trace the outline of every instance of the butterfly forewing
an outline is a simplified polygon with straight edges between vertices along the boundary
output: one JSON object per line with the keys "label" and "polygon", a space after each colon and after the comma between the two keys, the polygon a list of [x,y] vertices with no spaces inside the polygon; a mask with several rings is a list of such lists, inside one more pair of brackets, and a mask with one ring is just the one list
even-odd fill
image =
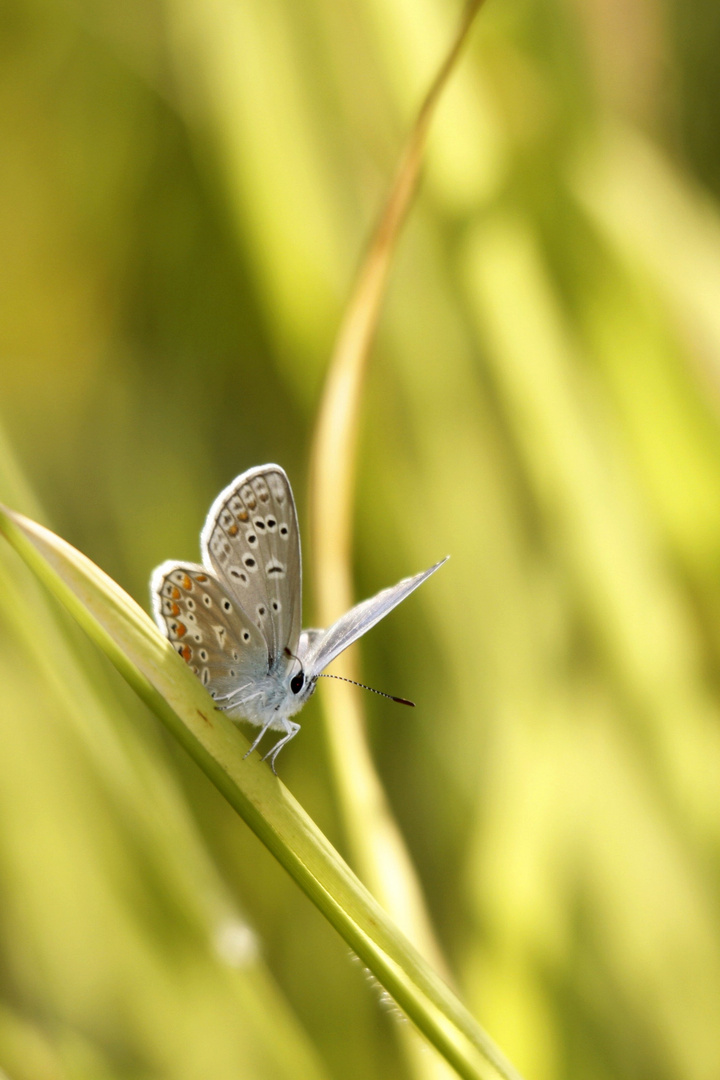
{"label": "butterfly forewing", "polygon": [[353,607],[324,632],[309,631],[303,661],[308,679],[317,676],[338,655],[364,634],[434,573],[447,559],[443,559],[429,569],[402,581]]}
{"label": "butterfly forewing", "polygon": [[285,472],[277,465],[267,465],[246,471],[218,496],[210,510],[202,535],[203,561],[215,574],[230,596],[259,630],[266,644],[268,661],[271,666],[288,650],[297,653],[301,627],[301,561],[298,525],[293,495]]}
{"label": "butterfly forewing", "polygon": [[176,649],[213,696],[219,697],[237,691],[246,683],[250,686],[256,677],[258,669],[263,670],[266,664],[266,646],[262,634],[207,569],[199,565],[167,562],[156,568],[150,581],[156,621]]}

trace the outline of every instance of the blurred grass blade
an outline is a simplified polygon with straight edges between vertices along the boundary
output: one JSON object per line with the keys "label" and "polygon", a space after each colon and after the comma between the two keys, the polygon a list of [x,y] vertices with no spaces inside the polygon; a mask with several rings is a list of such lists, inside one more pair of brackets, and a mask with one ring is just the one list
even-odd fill
{"label": "blurred grass blade", "polygon": [[142,609],[91,561],[47,529],[8,509],[0,509],[0,530],[35,573],[77,619],[258,836],[263,841],[432,1044],[464,1078],[518,1077],[468,1012],[396,928],[289,793],[257,755],[245,761],[242,756],[249,743],[223,714],[214,710],[209,696]]}
{"label": "blurred grass blade", "polygon": [[[458,59],[482,0],[466,4],[456,35],[423,102],[408,139],[382,213],[363,262],[338,335],[321,404],[312,453],[310,494],[317,623],[326,626],[354,603],[351,575],[351,531],[358,421],[366,363],[377,323],[392,260],[402,227],[418,185],[422,157],[433,113]],[[346,832],[362,879],[434,966],[444,971],[444,961],[434,936],[412,863],[387,805],[367,748],[360,697],[340,682],[325,687],[326,735]],[[354,676],[350,657],[344,657],[343,673]]]}

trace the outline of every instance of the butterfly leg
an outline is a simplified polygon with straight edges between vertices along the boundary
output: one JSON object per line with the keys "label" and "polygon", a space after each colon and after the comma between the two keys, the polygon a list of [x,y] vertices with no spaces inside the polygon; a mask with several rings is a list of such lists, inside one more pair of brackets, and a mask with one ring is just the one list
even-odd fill
{"label": "butterfly leg", "polygon": [[276,775],[275,761],[280,750],[286,744],[300,731],[301,724],[284,718],[283,722],[285,733],[281,739],[264,755],[263,760],[269,759],[272,770]]}
{"label": "butterfly leg", "polygon": [[243,760],[249,756],[257,747],[262,739],[264,735],[270,726],[270,723],[266,723],[261,729],[259,733],[248,750],[243,756]]}
{"label": "butterfly leg", "polygon": [[[253,695],[249,698],[243,698],[244,692],[251,684],[247,683],[226,694],[222,695],[213,695],[215,702],[226,702],[225,705],[216,705],[216,709],[220,711],[227,711],[243,701],[253,700],[258,694]],[[232,702],[235,697],[239,701]]]}

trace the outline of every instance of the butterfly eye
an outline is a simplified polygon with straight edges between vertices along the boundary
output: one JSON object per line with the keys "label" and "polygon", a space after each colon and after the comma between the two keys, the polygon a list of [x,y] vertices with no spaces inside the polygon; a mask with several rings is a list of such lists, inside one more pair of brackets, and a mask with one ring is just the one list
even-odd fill
{"label": "butterfly eye", "polygon": [[302,690],[305,680],[304,675],[301,671],[293,677],[290,684],[290,688],[294,694],[298,694]]}

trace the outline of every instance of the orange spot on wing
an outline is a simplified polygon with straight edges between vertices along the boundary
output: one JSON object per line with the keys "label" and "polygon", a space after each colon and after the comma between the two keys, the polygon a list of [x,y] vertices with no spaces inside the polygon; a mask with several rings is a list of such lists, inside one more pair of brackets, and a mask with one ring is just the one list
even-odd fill
{"label": "orange spot on wing", "polygon": [[246,510],[242,510],[237,515],[239,520],[243,522],[247,522],[249,518],[248,512]]}
{"label": "orange spot on wing", "polygon": [[196,576],[196,581],[201,582],[205,582],[208,580],[207,576],[203,574],[200,574]]}
{"label": "orange spot on wing", "polygon": [[239,530],[237,524],[233,523],[228,529],[228,533],[232,536],[236,536]]}
{"label": "orange spot on wing", "polygon": [[192,583],[190,577],[186,574],[183,579],[182,586],[186,591],[190,591],[192,588]]}
{"label": "orange spot on wing", "polygon": [[190,661],[192,657],[192,651],[190,647],[186,645],[182,650],[181,654],[183,658],[186,662]]}
{"label": "orange spot on wing", "polygon": [[172,599],[177,600],[179,599],[181,595],[179,589],[178,591],[177,587],[173,586],[171,593],[171,595]]}
{"label": "orange spot on wing", "polygon": [[171,605],[171,614],[174,616],[178,616],[180,612],[180,608],[179,608],[178,604],[173,602]]}
{"label": "orange spot on wing", "polygon": [[187,627],[181,622],[177,622],[175,631],[178,637],[183,637],[187,631]]}

